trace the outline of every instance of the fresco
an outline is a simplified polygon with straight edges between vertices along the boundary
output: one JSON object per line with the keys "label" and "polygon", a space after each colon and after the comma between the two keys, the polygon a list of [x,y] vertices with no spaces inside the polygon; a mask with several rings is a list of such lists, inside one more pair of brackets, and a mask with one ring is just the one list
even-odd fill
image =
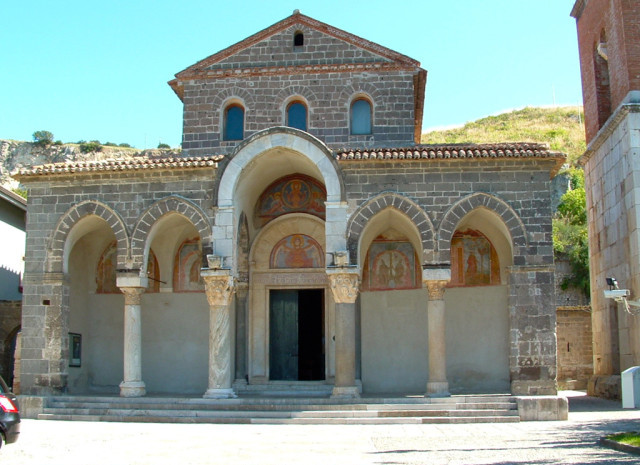
{"label": "fresco", "polygon": [[326,192],[323,186],[313,178],[302,175],[295,175],[281,178],[270,185],[261,195],[256,207],[256,218],[261,226],[273,219],[286,213],[308,213],[325,220],[325,208]]}
{"label": "fresco", "polygon": [[374,291],[408,289],[412,289],[418,287],[416,276],[416,261],[414,249],[410,242],[404,241],[374,241],[370,246],[365,266],[364,279],[364,286],[366,290]]}
{"label": "fresco", "polygon": [[[121,293],[116,284],[117,258],[117,242],[115,240],[107,246],[98,263],[96,274],[96,293],[102,294]],[[159,269],[158,262],[153,250],[150,250],[147,270],[147,274],[149,278],[148,286],[146,292],[148,293],[159,292]]]}
{"label": "fresco", "polygon": [[317,241],[308,236],[300,234],[295,234],[286,237],[278,242],[273,249],[270,258],[270,268],[274,269],[293,268],[320,268],[324,267],[323,253],[321,248]]}
{"label": "fresco", "polygon": [[178,250],[174,263],[174,271],[173,288],[174,292],[200,292],[204,291],[204,283],[201,278],[200,271],[202,267],[202,254],[200,248],[199,240],[196,238],[185,241]]}
{"label": "fresco", "polygon": [[498,257],[490,241],[481,232],[470,230],[462,232],[456,232],[453,237],[451,245],[451,267],[452,273],[451,286],[473,286],[499,284],[500,282]]}

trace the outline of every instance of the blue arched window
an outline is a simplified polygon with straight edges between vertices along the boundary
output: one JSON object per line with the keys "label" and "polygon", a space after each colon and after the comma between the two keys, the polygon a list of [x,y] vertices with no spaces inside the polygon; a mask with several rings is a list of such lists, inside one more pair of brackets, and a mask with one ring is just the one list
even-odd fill
{"label": "blue arched window", "polygon": [[244,131],[244,107],[234,104],[229,106],[225,109],[224,120],[224,140],[242,140]]}
{"label": "blue arched window", "polygon": [[307,130],[307,109],[305,105],[299,101],[295,101],[290,104],[287,108],[287,126],[305,131]]}
{"label": "blue arched window", "polygon": [[371,104],[368,100],[360,98],[354,101],[351,106],[350,113],[350,117],[351,135],[364,135],[372,133],[372,122],[371,124],[372,117]]}

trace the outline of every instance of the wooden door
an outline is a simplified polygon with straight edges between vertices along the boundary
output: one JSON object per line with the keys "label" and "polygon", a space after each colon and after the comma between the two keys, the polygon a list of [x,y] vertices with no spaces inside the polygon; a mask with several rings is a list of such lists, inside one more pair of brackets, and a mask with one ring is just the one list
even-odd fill
{"label": "wooden door", "polygon": [[270,290],[270,331],[269,335],[270,363],[269,376],[270,380],[298,380],[298,290]]}

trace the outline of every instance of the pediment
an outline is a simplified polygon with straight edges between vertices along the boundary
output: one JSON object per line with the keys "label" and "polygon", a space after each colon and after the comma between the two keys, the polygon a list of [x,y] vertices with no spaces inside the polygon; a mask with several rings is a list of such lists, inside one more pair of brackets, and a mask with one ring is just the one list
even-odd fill
{"label": "pediment", "polygon": [[[420,63],[402,54],[296,12],[294,14],[275,24],[231,46],[200,61],[176,74],[176,79],[170,82],[174,90],[179,81],[202,78],[207,79],[235,76],[263,74],[290,74],[297,69],[308,73],[338,71],[343,68],[403,69],[418,70]],[[293,36],[298,31],[304,34],[305,42],[302,47],[293,47]]]}

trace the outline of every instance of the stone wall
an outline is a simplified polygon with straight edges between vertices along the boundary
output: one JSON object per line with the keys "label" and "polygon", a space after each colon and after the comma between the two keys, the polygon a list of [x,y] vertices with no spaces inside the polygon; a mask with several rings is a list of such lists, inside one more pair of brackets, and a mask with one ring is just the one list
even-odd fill
{"label": "stone wall", "polygon": [[[577,21],[585,115],[586,134],[588,143],[594,138],[606,120],[627,97],[630,91],[640,90],[640,36],[640,10],[637,6],[637,2],[629,1],[589,0],[577,0],[572,13]],[[604,48],[600,48],[607,58],[602,64],[607,66],[608,75],[598,77],[596,70],[596,61],[603,57],[594,50],[604,39]],[[608,93],[609,105],[607,114],[599,114],[603,109],[599,102],[606,98]]]}
{"label": "stone wall", "polygon": [[[466,161],[462,164],[454,162],[431,162],[409,161],[404,162],[362,161],[341,163],[350,211],[355,211],[357,206],[381,192],[393,191],[393,195],[409,199],[404,205],[408,209],[411,201],[424,210],[435,228],[439,241],[438,252],[432,259],[448,261],[448,242],[458,222],[475,208],[491,210],[498,216],[497,222],[510,229],[509,234],[514,244],[512,265],[508,272],[509,339],[510,349],[509,365],[512,393],[525,395],[556,394],[556,311],[551,224],[550,180],[548,171],[521,161]],[[369,220],[381,207],[378,203],[361,212],[363,223]]]}
{"label": "stone wall", "polygon": [[[198,230],[207,231],[202,234],[204,254],[211,248],[210,239],[211,226],[204,225],[208,220],[201,215],[194,218],[193,211],[212,212],[212,194],[215,172],[213,167],[194,171],[186,169],[156,170],[142,174],[115,173],[86,175],[79,179],[62,176],[43,182],[28,183],[29,192],[24,285],[21,378],[24,394],[44,394],[56,392],[67,385],[68,369],[69,296],[71,291],[64,270],[65,244],[68,239],[72,242],[91,231],[91,225],[74,229],[76,222],[88,217],[102,218],[114,233],[119,245],[117,268],[139,270],[142,263],[142,248],[152,224],[171,209],[190,219]],[[75,235],[71,238],[67,237],[71,231]]]}
{"label": "stone wall", "polygon": [[[606,277],[617,278],[620,288],[631,290],[631,299],[637,300],[640,295],[640,244],[640,192],[638,184],[638,173],[640,169],[636,161],[640,155],[640,105],[625,104],[619,107],[590,145],[581,160],[585,170],[585,183],[587,187],[587,208],[589,224],[591,289],[591,301],[593,310],[594,374],[602,380],[591,385],[606,386],[610,385],[603,377],[618,376],[622,370],[640,364],[640,317],[626,312],[623,306],[604,298],[603,291],[607,288]],[[607,387],[606,392],[617,391]]]}
{"label": "stone wall", "polygon": [[572,287],[562,290],[562,282],[571,272],[570,263],[566,257],[556,258],[555,267],[556,293],[557,310],[558,384],[560,389],[576,389],[583,390],[587,388],[588,381],[593,374],[593,348],[591,314],[591,309],[588,297],[581,291]]}
{"label": "stone wall", "polygon": [[[399,71],[378,74],[364,73],[339,73],[263,76],[246,79],[221,79],[209,81],[195,81],[185,84],[183,148],[187,155],[209,155],[213,153],[229,153],[240,141],[222,141],[223,114],[228,101],[235,98],[242,102],[245,109],[244,138],[248,137],[257,132],[275,126],[284,126],[286,105],[292,97],[300,96],[308,103],[308,132],[318,138],[331,147],[351,146],[366,147],[393,146],[404,146],[413,144],[414,134],[414,104],[413,73]],[[352,100],[363,93],[372,99],[372,135],[350,135],[349,111]]]}

